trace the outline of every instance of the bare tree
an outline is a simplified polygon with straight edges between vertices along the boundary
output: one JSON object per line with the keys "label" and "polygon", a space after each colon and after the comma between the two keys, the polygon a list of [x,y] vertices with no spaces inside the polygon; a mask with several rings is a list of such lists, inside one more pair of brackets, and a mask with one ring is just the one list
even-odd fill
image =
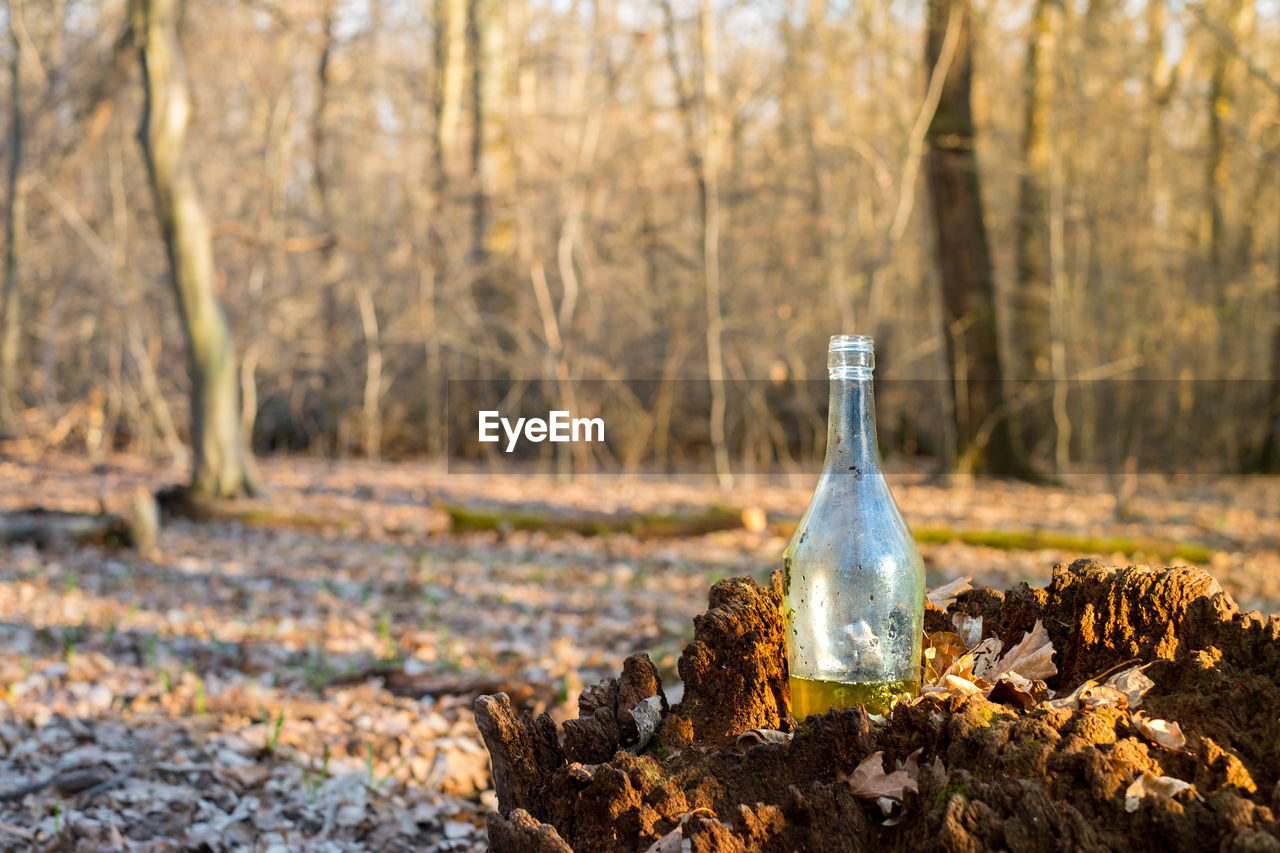
{"label": "bare tree", "polygon": [[[446,376],[495,379],[550,402],[579,379],[609,380],[607,400],[579,392],[577,401],[621,423],[600,458],[671,469],[806,464],[823,438],[821,395],[802,382],[833,323],[867,325],[885,346],[884,378],[956,379],[969,465],[1000,442],[1000,413],[1023,416],[1011,430],[1035,463],[1113,465],[1196,454],[1244,467],[1257,451],[1264,383],[1235,382],[1211,423],[1184,415],[1214,385],[1157,383],[1081,381],[1139,370],[1149,377],[1272,376],[1277,228],[1275,73],[1266,63],[1280,48],[1275,28],[1248,3],[1020,1],[1022,27],[982,27],[973,84],[989,105],[956,125],[955,25],[919,98],[920,64],[900,60],[923,29],[882,4],[795,0],[765,5],[676,0],[624,5],[493,0],[425,0],[417,4],[276,0],[246,4],[186,3],[182,43],[194,102],[218,105],[193,117],[181,158],[195,172],[217,255],[218,301],[245,348],[240,367],[242,430],[277,451],[414,453],[466,449],[465,406]],[[130,153],[134,93],[124,86],[138,50],[105,0],[83,0],[61,24],[63,0],[25,1],[27,41],[0,38],[0,75],[9,93],[18,51],[20,162],[12,138],[14,98],[3,109],[0,159],[21,166],[14,193],[0,175],[0,213],[18,256],[0,290],[0,328],[11,404],[26,405],[7,432],[54,444],[151,452],[188,440],[186,419],[164,414],[190,392],[181,326],[149,299],[151,283],[173,273],[159,241],[139,239],[136,222],[153,214],[146,165]],[[882,436],[906,452],[951,453],[951,405],[917,388],[881,396]],[[968,275],[961,300],[949,269],[946,307],[936,280],[935,213],[913,216],[945,173],[956,196],[943,235],[945,264]],[[1014,395],[988,396],[994,354]],[[1030,411],[1018,379],[1053,380],[1052,407],[1040,381]],[[981,163],[981,211],[969,179]],[[326,41],[332,58],[322,76],[316,62]],[[731,384],[768,375],[768,387]]]}
{"label": "bare tree", "polygon": [[1030,472],[1016,449],[1009,426],[997,332],[994,278],[983,215],[971,103],[972,49],[972,13],[968,0],[929,0],[927,11],[925,69],[937,67],[953,5],[960,15],[960,36],[927,137],[926,171],[936,230],[936,252],[944,306],[946,350],[951,374],[958,447],[957,460],[962,470],[1022,477]]}
{"label": "bare tree", "polygon": [[470,150],[471,210],[471,261],[482,262],[486,256],[485,240],[488,227],[488,200],[485,190],[483,173],[486,129],[486,110],[493,108],[485,102],[485,52],[484,45],[485,29],[489,23],[486,0],[467,0],[467,50],[471,71],[471,96],[472,130]]}
{"label": "bare tree", "polygon": [[0,288],[0,378],[0,433],[7,428],[12,418],[11,397],[16,391],[16,367],[20,333],[19,312],[18,267],[25,217],[25,208],[21,183],[23,137],[22,80],[23,49],[22,0],[11,0],[9,7],[9,33],[11,42],[9,155],[7,175],[4,278]]}
{"label": "bare tree", "polygon": [[711,400],[708,422],[715,472],[721,488],[730,488],[733,482],[725,433],[726,409],[724,359],[722,350],[723,318],[721,303],[721,275],[720,252],[721,228],[720,171],[723,141],[714,10],[709,0],[702,0],[699,12],[699,38],[702,68],[701,116],[697,114],[698,106],[679,62],[674,10],[669,0],[663,0],[669,64],[675,81],[685,131],[689,164],[697,179],[706,321],[705,332],[707,369]]}
{"label": "bare tree", "polygon": [[194,453],[189,493],[198,497],[230,498],[253,493],[257,488],[257,473],[241,431],[238,378],[235,354],[228,324],[214,291],[215,275],[210,225],[204,211],[184,145],[192,107],[178,28],[181,16],[180,0],[131,0],[131,21],[143,72],[144,106],[139,132],[167,254],[170,276],[188,347],[191,378],[191,436]]}
{"label": "bare tree", "polygon": [[[1053,101],[1057,0],[1036,0],[1028,38],[1023,83],[1024,97],[1021,174],[1018,183],[1018,214],[1016,222],[1014,315],[1013,332],[1014,357],[1011,372],[1026,380],[1042,381],[1048,378],[1050,370],[1050,257],[1049,213],[1046,188],[1050,167],[1049,114]],[[1020,435],[1015,435],[1029,444],[1036,434],[1043,431],[1047,421],[1042,406],[1028,407],[1017,415]]]}

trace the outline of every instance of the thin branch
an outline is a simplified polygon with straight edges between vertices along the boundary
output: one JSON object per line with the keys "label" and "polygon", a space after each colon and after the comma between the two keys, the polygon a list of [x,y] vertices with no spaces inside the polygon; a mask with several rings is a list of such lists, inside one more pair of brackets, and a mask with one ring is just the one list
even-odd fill
{"label": "thin branch", "polygon": [[938,108],[944,83],[955,55],[960,35],[960,12],[958,6],[953,6],[950,15],[937,62],[932,71],[925,98],[910,134],[907,154],[899,187],[899,199],[894,219],[889,231],[890,242],[896,243],[902,236],[908,223],[914,204],[914,187],[918,175],[925,137]]}
{"label": "thin branch", "polygon": [[1196,4],[1188,4],[1187,8],[1195,16],[1202,26],[1212,34],[1230,54],[1241,61],[1251,75],[1260,81],[1276,96],[1280,98],[1280,82],[1271,77],[1269,73],[1243,52],[1229,32],[1217,22],[1211,19],[1206,12],[1203,6]]}

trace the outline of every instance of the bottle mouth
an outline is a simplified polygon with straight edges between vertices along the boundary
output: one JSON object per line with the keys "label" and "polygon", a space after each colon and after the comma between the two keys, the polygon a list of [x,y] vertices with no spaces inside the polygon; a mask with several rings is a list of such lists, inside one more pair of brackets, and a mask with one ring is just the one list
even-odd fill
{"label": "bottle mouth", "polygon": [[870,379],[875,365],[873,340],[870,336],[860,335],[837,335],[831,337],[829,342],[828,359],[829,375],[831,379]]}

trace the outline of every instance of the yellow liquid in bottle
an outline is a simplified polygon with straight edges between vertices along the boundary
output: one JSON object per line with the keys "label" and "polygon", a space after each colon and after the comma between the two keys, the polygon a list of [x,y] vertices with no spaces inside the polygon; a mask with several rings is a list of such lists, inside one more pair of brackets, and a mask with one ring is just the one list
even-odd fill
{"label": "yellow liquid in bottle", "polygon": [[789,676],[792,716],[799,722],[811,715],[822,714],[833,709],[862,705],[869,714],[884,714],[898,697],[911,698],[919,692],[919,682],[915,679],[875,682],[838,682]]}

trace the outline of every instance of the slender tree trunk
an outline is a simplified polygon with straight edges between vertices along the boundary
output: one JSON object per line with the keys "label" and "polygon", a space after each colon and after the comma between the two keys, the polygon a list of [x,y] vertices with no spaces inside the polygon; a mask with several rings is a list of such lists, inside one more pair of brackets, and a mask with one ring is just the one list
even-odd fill
{"label": "slender tree trunk", "polygon": [[340,455],[346,452],[341,410],[345,409],[345,394],[348,387],[346,339],[342,332],[344,315],[340,291],[346,270],[346,257],[339,245],[328,159],[328,131],[326,122],[331,93],[333,51],[336,44],[334,29],[336,9],[334,0],[324,0],[320,12],[320,30],[321,44],[316,66],[316,99],[310,122],[313,187],[320,220],[319,225],[326,238],[319,251],[321,266],[320,289],[323,295],[323,335],[328,344],[322,370],[329,395],[322,435],[327,434],[333,443],[333,452]]}
{"label": "slender tree trunk", "polygon": [[357,290],[357,302],[360,313],[366,348],[366,371],[362,411],[363,415],[363,451],[367,458],[376,459],[380,456],[381,444],[381,420],[380,407],[383,361],[379,326],[371,289],[362,281]]}
{"label": "slender tree trunk", "polygon": [[719,252],[720,214],[718,183],[721,134],[719,130],[719,81],[715,68],[715,35],[712,3],[704,0],[700,10],[700,32],[703,69],[703,130],[699,138],[694,95],[680,64],[674,11],[670,0],[662,0],[667,59],[675,84],[686,143],[689,166],[697,181],[702,243],[706,315],[706,351],[712,406],[709,418],[709,430],[715,470],[720,487],[731,488],[732,478],[724,430],[725,407],[724,366],[721,342],[723,322],[720,300],[720,275]]}
{"label": "slender tree trunk", "polygon": [[169,262],[170,276],[188,346],[192,384],[191,399],[191,429],[194,454],[190,493],[204,497],[235,497],[256,491],[257,472],[241,434],[236,360],[228,324],[215,295],[215,274],[210,226],[202,206],[191,169],[185,157],[184,143],[191,107],[183,56],[177,33],[180,16],[179,0],[133,0],[131,7],[133,30],[140,56],[144,87],[144,108],[139,131]]}
{"label": "slender tree trunk", "polygon": [[426,262],[419,274],[419,307],[424,345],[426,399],[440,402],[428,412],[427,433],[427,450],[434,456],[446,455],[447,417],[442,405],[445,397],[443,355],[438,321],[437,285],[448,273],[448,254],[440,225],[445,215],[451,170],[456,158],[458,131],[466,69],[468,4],[465,0],[435,0],[434,10],[435,22],[434,66],[432,107],[433,111],[432,170],[428,206],[432,212],[426,215]]}
{"label": "slender tree trunk", "polygon": [[445,168],[452,160],[456,147],[465,73],[469,13],[467,0],[435,0],[435,54],[437,95],[435,105],[438,167]]}
{"label": "slender tree trunk", "polygon": [[937,66],[953,4],[960,14],[961,36],[944,82],[938,106],[927,133],[926,173],[936,229],[936,251],[941,283],[948,364],[951,370],[957,435],[957,461],[962,470],[1003,475],[1026,476],[1030,473],[1012,439],[1002,384],[1003,378],[998,344],[993,272],[982,210],[971,103],[972,52],[971,12],[968,0],[928,0],[925,69]]}
{"label": "slender tree trunk", "polygon": [[0,432],[6,431],[12,420],[11,396],[16,392],[16,368],[20,329],[19,317],[20,305],[17,281],[24,221],[24,208],[21,183],[23,132],[23,119],[21,103],[21,83],[22,45],[17,30],[17,18],[21,13],[20,0],[11,0],[9,12],[9,31],[11,44],[9,161],[7,170],[5,259],[3,284],[0,293],[0,318],[3,324],[0,328]]}
{"label": "slender tree trunk", "polygon": [[[1019,178],[1017,219],[1015,225],[1015,277],[1013,338],[1014,358],[1013,371],[1020,380],[1030,383],[1028,397],[1036,397],[1051,371],[1050,294],[1051,289],[1049,213],[1045,188],[1050,169],[1049,113],[1053,96],[1056,0],[1037,0],[1028,41],[1023,83],[1025,100],[1023,117],[1022,170]],[[1015,435],[1027,449],[1034,445],[1036,437],[1043,434],[1049,421],[1045,405],[1031,404],[1014,415]]]}
{"label": "slender tree trunk", "polygon": [[488,226],[487,199],[484,184],[483,166],[486,128],[485,115],[485,90],[484,69],[485,65],[484,44],[484,0],[467,0],[467,43],[471,74],[472,131],[470,153],[470,175],[472,186],[471,225],[471,256],[474,261],[482,261],[486,256],[486,234]]}
{"label": "slender tree trunk", "polygon": [[[1210,273],[1210,285],[1216,291],[1222,284],[1225,245],[1223,203],[1229,177],[1229,162],[1225,136],[1225,125],[1233,106],[1228,76],[1231,59],[1227,46],[1219,40],[1215,40],[1212,56],[1207,106],[1207,146],[1204,187],[1205,197],[1203,232]],[[1243,0],[1230,0],[1226,24],[1227,32],[1234,32],[1244,6]]]}
{"label": "slender tree trunk", "polygon": [[[1265,414],[1266,431],[1253,467],[1260,473],[1280,473],[1280,319],[1276,320],[1272,333],[1271,347],[1272,351],[1271,373],[1267,398],[1267,408]],[[1275,287],[1275,306],[1280,309],[1280,265],[1278,265]]]}
{"label": "slender tree trunk", "polygon": [[711,0],[702,0],[700,19],[702,51],[704,110],[704,130],[701,192],[704,276],[707,320],[706,333],[706,351],[712,404],[709,419],[710,438],[717,481],[722,488],[731,488],[733,483],[725,432],[726,400],[724,361],[722,350],[723,317],[721,308],[720,255],[721,209],[719,194],[719,183],[722,136],[720,125],[720,90],[717,63],[715,19]]}

